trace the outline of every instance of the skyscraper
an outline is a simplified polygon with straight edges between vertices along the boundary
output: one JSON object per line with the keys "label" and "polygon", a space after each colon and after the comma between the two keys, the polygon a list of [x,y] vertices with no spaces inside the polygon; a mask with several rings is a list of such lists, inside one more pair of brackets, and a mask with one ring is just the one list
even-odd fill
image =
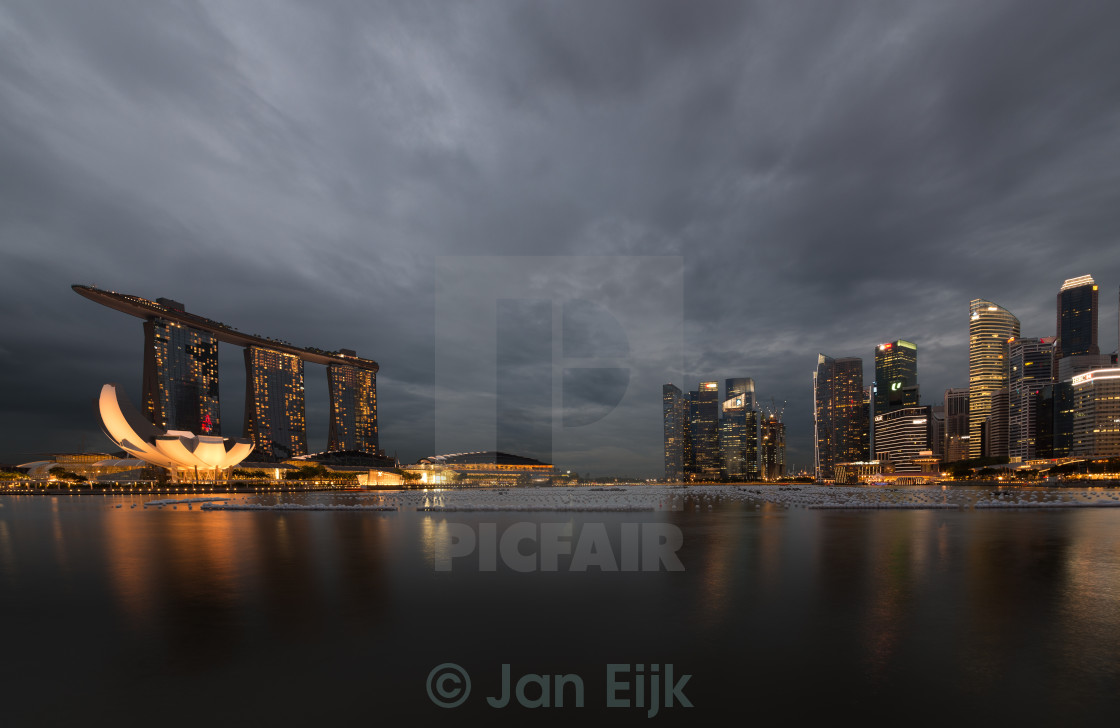
{"label": "skyscraper", "polygon": [[666,482],[679,482],[684,479],[685,451],[685,413],[687,409],[685,400],[681,390],[669,382],[663,386],[664,465]]}
{"label": "skyscraper", "polygon": [[327,365],[331,416],[328,444],[329,450],[356,450],[379,455],[379,435],[376,414],[376,362],[358,357],[353,350],[327,351],[317,348],[301,348],[280,340],[241,333],[229,325],[187,311],[182,303],[166,298],[150,299],[74,284],[74,292],[107,307],[143,319],[145,336],[143,394],[144,414],[159,427],[212,435],[221,434],[219,403],[218,342],[244,347],[247,370],[245,433],[258,447],[253,458],[278,458],[307,453],[303,395],[303,362]]}
{"label": "skyscraper", "polygon": [[968,458],[969,426],[969,388],[949,388],[944,393],[945,431],[944,462],[952,462]]}
{"label": "skyscraper", "polygon": [[692,429],[691,425],[693,404],[697,400],[699,395],[698,391],[693,390],[682,393],[683,424],[683,468],[685,480],[694,480],[696,472],[694,450],[692,440]]}
{"label": "skyscraper", "polygon": [[1000,421],[1006,423],[1007,416],[993,400],[1000,390],[1005,390],[1004,401],[1009,382],[1009,344],[1020,335],[1020,322],[1012,313],[995,303],[981,299],[970,301],[969,345],[969,458],[1007,455],[1008,447],[1005,435],[1001,435]]}
{"label": "skyscraper", "polygon": [[929,406],[930,414],[930,439],[929,448],[934,456],[944,462],[944,453],[946,425],[944,404],[938,404]]}
{"label": "skyscraper", "polygon": [[814,425],[816,478],[832,480],[836,463],[861,461],[868,459],[867,402],[863,381],[863,362],[859,357],[832,358],[820,353],[813,377],[814,389]]}
{"label": "skyscraper", "polygon": [[303,361],[299,356],[254,346],[245,348],[246,376],[245,434],[254,444],[254,458],[284,459],[307,454],[304,378]]}
{"label": "skyscraper", "polygon": [[875,397],[874,412],[876,416],[904,407],[913,407],[919,405],[919,393],[917,369],[917,346],[911,342],[902,339],[878,345],[875,352]]}
{"label": "skyscraper", "polygon": [[741,395],[744,399],[744,406],[751,410],[757,410],[757,403],[755,391],[755,384],[752,378],[745,377],[743,378],[729,378],[725,380],[725,401]]}
{"label": "skyscraper", "polygon": [[733,394],[722,403],[722,417],[720,423],[721,476],[730,481],[759,480],[758,447],[758,412],[750,406],[753,395],[753,382],[749,396],[745,390],[738,390],[730,386],[731,382],[737,380],[728,380],[728,391]]}
{"label": "skyscraper", "polygon": [[1009,349],[1009,457],[1026,461],[1038,457],[1052,457],[1052,446],[1040,450],[1038,441],[1040,434],[1045,438],[1053,426],[1052,414],[1047,422],[1040,418],[1039,398],[1040,388],[1050,386],[1053,352],[1053,338],[1038,338],[1019,338],[1012,342]]}
{"label": "skyscraper", "polygon": [[784,424],[776,414],[772,413],[762,419],[761,426],[760,448],[761,462],[761,475],[766,480],[776,480],[784,476],[785,428]]}
{"label": "skyscraper", "polygon": [[[358,451],[375,455],[379,453],[379,441],[377,419],[376,372],[370,369],[339,363],[330,363],[327,368],[330,397],[330,420],[327,450],[332,451]],[[351,350],[340,350],[340,356],[355,356],[355,352]]]}
{"label": "skyscraper", "polygon": [[1066,357],[1081,355],[1099,355],[1098,336],[1098,287],[1091,276],[1087,275],[1065,280],[1057,295],[1057,332],[1054,344],[1054,358],[1057,362]]}
{"label": "skyscraper", "polygon": [[[218,341],[212,334],[165,318],[151,317],[144,322],[143,406],[145,415],[156,425],[165,429],[189,431],[198,434],[217,435],[221,434],[219,398]],[[161,304],[183,305],[165,299],[160,299]]]}
{"label": "skyscraper", "polygon": [[715,480],[719,478],[721,463],[719,448],[719,401],[719,386],[717,381],[700,382],[699,390],[694,391],[690,407],[690,422],[692,454],[697,476],[704,480]]}
{"label": "skyscraper", "polygon": [[1097,326],[1098,322],[1098,287],[1090,275],[1065,280],[1057,295],[1057,334],[1055,338],[1052,378],[1055,383],[1053,397],[1055,410],[1053,440],[1053,453],[1055,457],[1065,457],[1074,453],[1074,421],[1076,405],[1073,379],[1081,374],[1111,367],[1111,356],[1099,354]]}

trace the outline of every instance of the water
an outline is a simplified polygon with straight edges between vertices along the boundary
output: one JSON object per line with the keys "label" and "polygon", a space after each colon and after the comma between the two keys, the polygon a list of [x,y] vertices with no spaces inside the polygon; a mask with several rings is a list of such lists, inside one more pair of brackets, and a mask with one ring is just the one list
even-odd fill
{"label": "water", "polygon": [[[887,510],[821,510],[762,501],[745,492],[712,488],[703,499],[665,490],[563,494],[548,491],[393,495],[383,498],[317,494],[284,495],[279,500],[309,504],[395,503],[399,511],[246,512],[130,507],[152,498],[125,496],[8,496],[0,498],[1,682],[5,724],[297,724],[306,722],[480,720],[514,724],[645,724],[646,709],[605,708],[607,663],[666,665],[692,676],[683,690],[694,707],[662,710],[660,722],[854,720],[941,726],[949,722],[1040,725],[1100,723],[1120,710],[1120,508]],[[681,572],[567,572],[565,556],[556,572],[480,571],[476,558],[456,559],[449,573],[433,568],[451,524],[507,526],[525,523],[571,523],[575,533],[601,522],[619,553],[622,523],[672,523],[682,531]],[[585,683],[585,708],[491,708],[484,698],[499,695],[502,663],[514,673],[579,674]],[[645,503],[654,510],[623,512],[416,512],[414,506],[535,499],[616,504]],[[471,676],[472,693],[459,708],[434,707],[424,686],[430,670],[446,661],[460,664]],[[970,502],[989,500],[988,490],[971,490]],[[1116,491],[1094,491],[1089,500],[1113,499]],[[235,496],[238,501],[272,503],[278,499]]]}

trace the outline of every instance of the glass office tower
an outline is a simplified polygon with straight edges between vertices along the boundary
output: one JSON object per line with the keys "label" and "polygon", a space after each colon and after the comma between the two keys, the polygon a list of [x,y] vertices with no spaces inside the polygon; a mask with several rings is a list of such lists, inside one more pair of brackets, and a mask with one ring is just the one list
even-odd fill
{"label": "glass office tower", "polygon": [[255,346],[245,348],[246,375],[245,436],[254,441],[254,459],[281,460],[307,454],[304,375],[302,358],[294,355]]}
{"label": "glass office tower", "polygon": [[[1006,456],[1008,452],[1006,429],[1007,413],[1000,411],[1000,402],[1006,402],[1009,383],[1009,344],[1020,336],[1020,322],[1012,313],[995,303],[981,299],[970,301],[969,342],[969,433],[968,458],[978,458],[984,456]],[[1004,395],[995,400],[1002,389]]]}
{"label": "glass office tower", "polygon": [[221,434],[219,400],[218,341],[212,334],[167,319],[151,318],[144,322],[143,406],[145,415],[157,426],[170,430],[184,430],[199,434],[217,435]]}
{"label": "glass office tower", "polygon": [[1099,355],[1098,336],[1098,287],[1090,275],[1065,280],[1057,296],[1057,332],[1054,347],[1054,357],[1056,361],[1068,356],[1087,355]]}
{"label": "glass office tower", "polygon": [[761,475],[766,480],[776,480],[784,476],[785,428],[784,424],[775,414],[771,414],[763,419],[761,425],[760,449],[761,461]]}
{"label": "glass office tower", "polygon": [[683,392],[672,383],[663,385],[664,468],[666,482],[679,482],[684,479],[685,469],[685,430],[687,405]]}
{"label": "glass office tower", "polygon": [[758,480],[760,476],[758,457],[758,412],[750,406],[751,400],[746,392],[733,390],[735,395],[723,402],[719,433],[720,441],[721,478],[732,481]]}
{"label": "glass office tower", "polygon": [[755,389],[755,384],[752,378],[746,377],[730,378],[725,380],[725,392],[724,401],[731,400],[740,396],[744,398],[744,405],[751,410],[758,410]]}
{"label": "glass office tower", "polygon": [[330,399],[330,420],[328,436],[328,451],[358,451],[376,455],[379,451],[376,387],[376,372],[367,368],[331,362],[327,368]]}
{"label": "glass office tower", "polygon": [[919,406],[919,394],[917,368],[917,346],[911,342],[902,340],[879,344],[875,352],[875,397],[874,412],[876,416],[904,407]]}
{"label": "glass office tower", "polygon": [[968,459],[969,425],[969,390],[965,388],[950,388],[945,391],[944,398],[945,427],[944,446],[944,462],[951,462]]}
{"label": "glass office tower", "polygon": [[[1046,421],[1040,418],[1039,398],[1043,387],[1049,387],[1052,377],[1053,338],[1044,337],[1040,338],[1020,338],[1011,343],[1009,350],[1009,457],[1026,461],[1040,457],[1053,457],[1052,439],[1053,417]],[[1051,443],[1049,447],[1045,446],[1047,441]],[[1047,411],[1043,406],[1041,413]],[[1041,435],[1042,448],[1039,441]]]}
{"label": "glass office tower", "polygon": [[693,398],[690,404],[690,421],[692,456],[697,477],[703,480],[716,480],[720,477],[721,462],[719,450],[719,386],[717,381],[700,382],[699,390],[693,392]]}
{"label": "glass office tower", "polygon": [[833,358],[820,354],[814,376],[814,422],[816,478],[821,479],[833,479],[835,465],[839,463],[869,460],[868,443],[868,394],[863,386],[863,361],[857,357]]}

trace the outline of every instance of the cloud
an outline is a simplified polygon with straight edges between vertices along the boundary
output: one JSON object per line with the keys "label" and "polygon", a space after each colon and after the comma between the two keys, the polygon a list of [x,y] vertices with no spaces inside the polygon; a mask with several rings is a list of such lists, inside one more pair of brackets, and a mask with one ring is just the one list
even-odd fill
{"label": "cloud", "polygon": [[[140,323],[88,303],[67,290],[73,282],[183,301],[187,308],[243,329],[307,345],[352,348],[378,361],[382,443],[408,461],[430,454],[436,443],[436,261],[447,256],[540,256],[540,281],[571,274],[547,256],[662,256],[684,262],[684,369],[663,374],[687,390],[702,378],[755,377],[761,402],[787,400],[789,463],[811,463],[810,381],[816,353],[863,356],[869,382],[874,345],[900,337],[917,342],[923,401],[966,382],[968,300],[989,297],[1021,316],[1025,336],[1054,333],[1053,296],[1064,278],[1090,272],[1102,286],[1101,348],[1113,349],[1116,314],[1110,293],[1120,281],[1116,119],[1120,117],[1120,50],[1113,37],[1120,9],[1108,3],[991,2],[798,4],[726,2],[499,3],[176,3],[159,5],[10,2],[0,9],[0,305],[5,318],[3,372],[20,387],[3,399],[3,432],[13,450],[67,449],[98,436],[83,404],[105,380],[139,388]],[[657,475],[661,469],[660,423],[627,421],[625,406],[598,426],[602,442],[562,456],[581,471]],[[640,320],[628,307],[666,284],[656,267],[642,266],[597,293],[628,321]],[[223,368],[223,422],[236,422],[240,383],[236,366]],[[652,319],[629,343],[656,360],[660,332]],[[317,393],[309,415],[326,407]]]}

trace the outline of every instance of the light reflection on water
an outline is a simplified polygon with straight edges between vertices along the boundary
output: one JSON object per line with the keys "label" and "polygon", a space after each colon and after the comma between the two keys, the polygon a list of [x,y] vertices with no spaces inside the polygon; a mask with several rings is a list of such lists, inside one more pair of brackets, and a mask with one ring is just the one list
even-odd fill
{"label": "light reflection on water", "polygon": [[[578,672],[592,684],[607,662],[671,662],[694,674],[688,693],[697,707],[689,718],[712,718],[748,701],[753,715],[794,720],[832,718],[857,709],[866,720],[885,720],[906,710],[907,722],[1018,720],[1027,724],[1090,722],[1120,708],[1120,510],[1006,511],[820,511],[731,503],[709,510],[642,513],[209,512],[131,508],[131,497],[6,497],[0,510],[0,616],[8,630],[0,676],[13,715],[40,723],[134,721],[162,715],[171,724],[210,720],[216,711],[284,725],[307,720],[371,715],[447,718],[426,701],[423,680],[433,665],[454,660],[471,671],[481,696],[498,693],[498,668],[507,661],[523,672]],[[679,524],[685,535],[680,573],[552,573],[478,572],[477,561],[465,559],[450,573],[435,573],[432,562],[449,523],[574,522],[604,522],[614,534],[620,523],[663,519]],[[534,720],[620,719],[589,686],[589,709],[584,714],[533,714]],[[455,716],[524,721],[526,713],[492,711],[479,696]],[[164,702],[186,692],[206,700],[178,702],[170,715]]]}

